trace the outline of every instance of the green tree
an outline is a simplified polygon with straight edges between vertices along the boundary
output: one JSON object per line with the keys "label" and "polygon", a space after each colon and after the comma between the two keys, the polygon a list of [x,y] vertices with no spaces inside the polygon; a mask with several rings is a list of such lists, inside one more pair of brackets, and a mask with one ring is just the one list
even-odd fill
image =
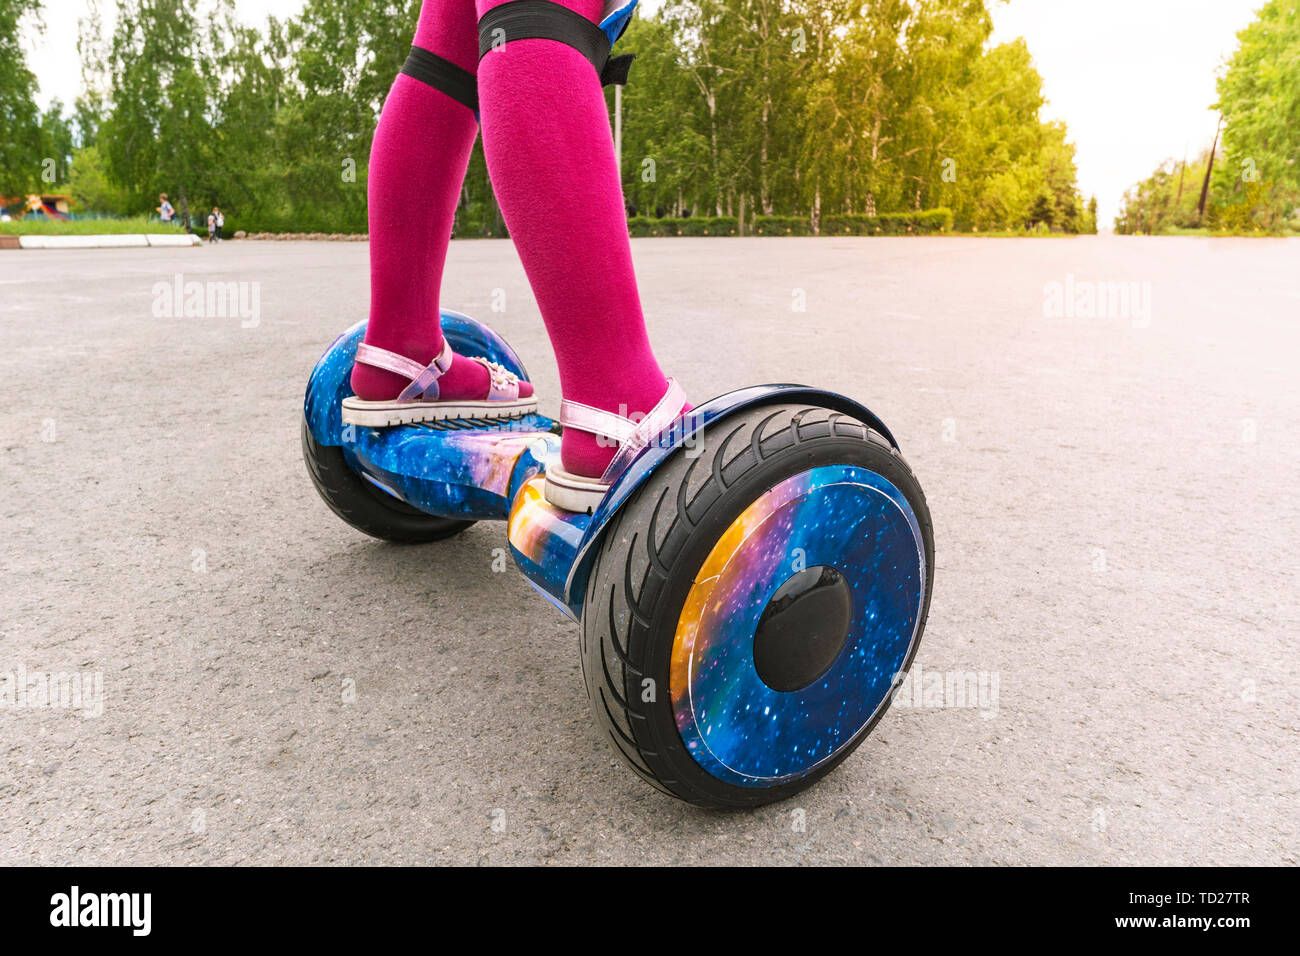
{"label": "green tree", "polygon": [[1089,199],[1086,207],[1085,216],[1080,232],[1088,234],[1098,234],[1098,199],[1094,196]]}
{"label": "green tree", "polygon": [[707,138],[699,132],[700,118],[693,79],[680,67],[680,53],[667,22],[657,18],[634,18],[620,44],[637,53],[631,79],[622,96],[623,112],[622,174],[627,202],[641,214],[683,216],[710,175],[712,168]]}
{"label": "green tree", "polygon": [[282,100],[277,111],[275,135],[286,160],[280,185],[284,203],[299,228],[322,229],[334,224],[357,231],[366,229],[366,174],[370,147],[381,106],[408,52],[419,14],[419,0],[309,0],[300,16],[289,22],[285,32],[285,46],[293,67],[293,85],[297,93]]}
{"label": "green tree", "polygon": [[1082,202],[1077,189],[1077,174],[1074,145],[1068,142],[1066,126],[1061,123],[1048,123],[1042,128],[1043,142],[1040,163],[1047,193],[1050,197],[1052,209],[1050,225],[1054,224],[1061,231],[1077,234],[1083,213]]}
{"label": "green tree", "polygon": [[[1074,231],[1087,220],[1075,184],[1073,152],[1062,127],[1040,121],[1041,81],[1022,42],[989,48],[991,25],[985,0],[668,0],[654,16],[633,21],[621,48],[639,55],[623,99],[623,180],[629,207],[650,215],[793,215],[815,223],[824,215],[890,213],[949,205],[964,228],[1020,228],[1035,220]],[[300,15],[252,29],[235,18],[231,0],[206,0],[199,11],[179,0],[122,0],[111,42],[101,37],[94,11],[82,26],[85,89],[73,115],[80,145],[95,145],[109,179],[147,209],[161,190],[197,204],[220,202],[236,227],[314,231],[366,229],[366,168],[378,112],[407,51],[417,18],[418,0],[308,0]],[[474,149],[455,227],[460,235],[501,234],[501,221],[479,148]]]}
{"label": "green tree", "polygon": [[[624,100],[624,175],[629,201],[638,211],[738,215],[742,208],[768,214],[809,216],[898,212],[943,205],[953,208],[963,228],[1020,228],[1030,222],[1033,203],[1045,191],[1051,220],[1059,229],[1078,230],[1084,221],[1073,156],[1062,127],[1040,121],[1041,81],[1022,42],[987,48],[992,25],[983,0],[726,0],[671,0],[654,17],[634,23],[625,42],[640,55]],[[643,168],[647,159],[654,160],[653,180]]]}
{"label": "green tree", "polygon": [[937,203],[952,209],[958,229],[1011,230],[1041,222],[1072,230],[1078,226],[1075,155],[1062,125],[1041,122],[1042,82],[1023,39],[989,48],[976,63],[970,83],[960,91],[961,113],[953,156],[953,181],[937,194]]}
{"label": "green tree", "polygon": [[63,103],[55,97],[46,110],[41,113],[39,137],[42,167],[41,176],[42,182],[48,186],[57,183],[66,183],[75,144],[75,135],[72,121],[64,115]]}
{"label": "green tree", "polygon": [[35,100],[37,87],[35,77],[27,66],[22,40],[23,31],[40,29],[41,0],[0,0],[0,131],[0,194],[19,194],[38,183],[43,155],[42,119]]}
{"label": "green tree", "polygon": [[106,166],[97,146],[92,144],[78,148],[73,155],[67,191],[72,195],[74,212],[79,214],[94,213],[113,215],[126,215],[132,211],[131,199],[126,192],[112,182],[107,173]]}
{"label": "green tree", "polygon": [[280,131],[281,115],[286,105],[298,95],[292,84],[293,65],[288,57],[285,24],[272,18],[259,30],[239,23],[226,11],[214,60],[217,93],[213,104],[211,145],[219,156],[210,185],[209,202],[220,206],[235,221],[261,218],[266,226],[287,218],[283,185],[294,165]]}
{"label": "green tree", "polygon": [[201,31],[198,19],[187,0],[121,0],[107,65],[112,81],[113,110],[97,133],[113,181],[126,188],[137,211],[152,208],[157,193],[167,191],[184,217],[193,199],[200,203],[211,191],[215,161],[212,145],[211,105],[214,79],[207,69],[210,31]]}
{"label": "green tree", "polygon": [[1295,0],[1271,0],[1260,9],[1254,21],[1238,35],[1239,45],[1218,82],[1219,108],[1225,122],[1223,162],[1215,174],[1214,195],[1216,207],[1247,204],[1246,220],[1258,228],[1277,229],[1300,200],[1300,3]]}
{"label": "green tree", "polygon": [[95,143],[100,125],[111,101],[111,75],[109,67],[111,44],[104,32],[99,0],[91,0],[86,14],[78,20],[77,48],[81,69],[82,88],[73,108],[73,121],[76,128],[78,145],[84,147]]}

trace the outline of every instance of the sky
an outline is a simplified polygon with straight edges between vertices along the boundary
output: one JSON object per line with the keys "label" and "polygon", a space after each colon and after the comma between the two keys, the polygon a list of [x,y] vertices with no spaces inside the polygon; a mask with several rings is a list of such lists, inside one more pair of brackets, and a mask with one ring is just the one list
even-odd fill
{"label": "sky", "polygon": [[[1045,86],[1044,118],[1065,120],[1076,147],[1080,189],[1085,196],[1097,196],[1103,227],[1112,222],[1127,187],[1147,177],[1164,159],[1192,156],[1211,144],[1215,130],[1216,75],[1236,46],[1236,34],[1249,24],[1263,0],[1009,0],[992,0],[996,43],[1024,36]],[[45,0],[44,34],[28,38],[29,65],[40,82],[42,108],[55,97],[70,105],[79,93],[80,71],[76,48],[77,20],[88,10],[91,0]],[[242,17],[254,24],[271,14],[284,17],[300,10],[304,0],[235,0]],[[99,0],[107,22],[116,0]],[[658,5],[656,0],[642,0],[649,10]]]}
{"label": "sky", "polygon": [[1164,159],[1191,157],[1210,146],[1216,130],[1216,76],[1236,47],[1236,35],[1252,21],[1265,0],[1014,0],[994,6],[995,43],[1024,36],[1044,84],[1044,119],[1064,119],[1076,149],[1079,187],[1085,196],[1097,195],[1101,224],[1112,224],[1126,188],[1147,177]]}

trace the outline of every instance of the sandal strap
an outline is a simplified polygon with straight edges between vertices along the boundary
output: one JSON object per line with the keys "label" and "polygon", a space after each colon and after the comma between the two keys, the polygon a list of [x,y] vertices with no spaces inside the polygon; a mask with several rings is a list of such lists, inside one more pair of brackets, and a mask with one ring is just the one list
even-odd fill
{"label": "sandal strap", "polygon": [[400,354],[362,342],[357,345],[356,362],[387,370],[411,379],[410,384],[396,397],[399,402],[413,401],[420,397],[436,399],[438,394],[437,381],[452,365],[454,353],[449,341],[445,337],[443,347],[428,366],[424,366]]}
{"label": "sandal strap", "polygon": [[601,482],[610,482],[623,471],[635,456],[678,417],[686,401],[684,391],[674,378],[668,378],[666,392],[652,409],[639,421],[581,403],[565,400],[561,402],[560,422],[563,427],[570,427],[615,441],[619,444],[619,448],[602,477]]}
{"label": "sandal strap", "polygon": [[562,426],[575,429],[613,440],[621,444],[632,439],[637,425],[626,417],[591,406],[566,399],[562,401],[559,420]]}
{"label": "sandal strap", "polygon": [[485,400],[492,401],[513,401],[519,398],[520,385],[518,376],[500,364],[482,357],[473,357],[472,360],[480,364],[489,372],[489,389]]}

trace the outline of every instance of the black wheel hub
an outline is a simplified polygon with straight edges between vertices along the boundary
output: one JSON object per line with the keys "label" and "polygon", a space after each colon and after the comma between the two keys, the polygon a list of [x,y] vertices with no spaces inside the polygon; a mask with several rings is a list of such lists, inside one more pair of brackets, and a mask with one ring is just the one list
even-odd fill
{"label": "black wheel hub", "polygon": [[754,636],[754,660],[757,673],[761,680],[774,690],[782,692],[797,691],[813,683],[829,669],[841,652],[847,640],[853,605],[852,590],[842,574],[830,566],[815,566],[796,573],[777,589],[759,619]]}

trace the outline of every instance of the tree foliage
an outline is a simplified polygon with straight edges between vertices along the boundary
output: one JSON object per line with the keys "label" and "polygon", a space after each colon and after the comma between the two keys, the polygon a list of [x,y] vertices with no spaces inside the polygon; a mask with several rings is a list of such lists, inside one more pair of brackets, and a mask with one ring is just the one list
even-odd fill
{"label": "tree foliage", "polygon": [[1224,120],[1224,157],[1215,175],[1215,218],[1224,228],[1277,230],[1294,212],[1300,197],[1300,3],[1295,0],[1272,0],[1261,8],[1253,22],[1238,35],[1239,46],[1218,83],[1219,108]]}
{"label": "tree foliage", "polygon": [[742,209],[764,215],[806,215],[814,225],[822,216],[863,215],[941,207],[953,209],[959,228],[1079,230],[1087,220],[1076,184],[1073,150],[1063,126],[1040,121],[1041,80],[1022,41],[991,47],[992,24],[984,0],[878,0],[869,4],[831,0],[669,0],[657,15],[634,22],[624,42],[639,55],[624,101],[623,175],[629,202],[636,212],[652,214],[739,216]]}
{"label": "tree foliage", "polygon": [[[994,46],[986,0],[668,0],[654,16],[635,19],[619,48],[639,54],[623,99],[623,178],[630,212],[652,216],[735,218],[738,230],[752,230],[756,217],[801,217],[813,231],[825,220],[857,226],[873,217],[949,208],[959,229],[1086,231],[1090,219],[1077,191],[1073,148],[1062,125],[1041,121],[1042,84],[1023,41]],[[80,37],[86,84],[72,121],[88,170],[73,173],[83,195],[145,212],[164,190],[193,209],[219,202],[235,228],[357,232],[366,228],[366,164],[378,112],[411,42],[420,0],[308,0],[299,16],[252,27],[236,19],[232,0],[120,0],[113,34],[106,37],[92,14]],[[460,234],[502,234],[501,218],[477,147],[466,180],[456,227]]]}
{"label": "tree foliage", "polygon": [[1168,160],[1155,170],[1151,176],[1127,190],[1114,226],[1116,234],[1128,234],[1157,235],[1179,229],[1190,229],[1200,225],[1199,200],[1210,156],[1209,148],[1192,162]]}
{"label": "tree foliage", "polygon": [[42,117],[35,103],[36,79],[27,65],[22,44],[23,31],[40,29],[41,0],[0,0],[0,132],[0,195],[18,194],[34,186],[39,180],[45,155]]}
{"label": "tree foliage", "polygon": [[[1271,0],[1260,8],[1254,21],[1238,35],[1238,47],[1218,80],[1219,110],[1223,126],[1221,147],[1208,150],[1188,168],[1167,160],[1152,176],[1128,190],[1116,224],[1116,232],[1156,234],[1178,228],[1206,227],[1234,232],[1279,232],[1296,223],[1300,201],[1300,0]],[[1211,161],[1210,187],[1203,216],[1200,209],[1200,193]],[[1189,179],[1195,184],[1189,195],[1184,183]]]}

